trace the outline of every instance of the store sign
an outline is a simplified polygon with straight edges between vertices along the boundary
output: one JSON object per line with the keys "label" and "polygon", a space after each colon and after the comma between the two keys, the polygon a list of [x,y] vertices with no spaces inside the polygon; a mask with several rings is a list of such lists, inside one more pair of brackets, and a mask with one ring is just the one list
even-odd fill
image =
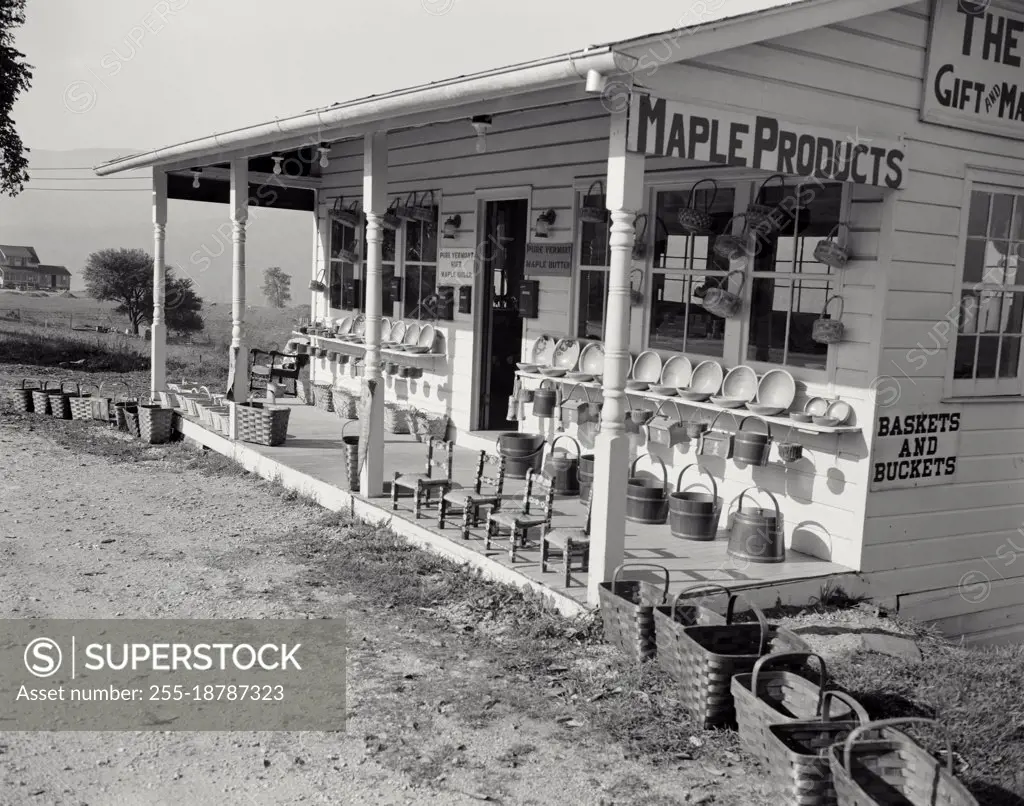
{"label": "store sign", "polygon": [[951,482],[956,470],[962,417],[962,409],[932,405],[923,407],[884,409],[878,416],[875,424],[870,489],[875,491],[935,485]]}
{"label": "store sign", "polygon": [[633,93],[627,129],[627,149],[639,153],[749,168],[795,176],[900,189],[904,185],[906,170],[905,148],[902,141],[861,136],[859,131],[842,131],[786,122],[773,116],[712,109],[655,97],[645,93]]}
{"label": "store sign", "polygon": [[467,285],[472,285],[475,272],[475,250],[471,248],[449,248],[439,248],[438,255],[437,284],[454,286]]}
{"label": "store sign", "polygon": [[537,243],[527,243],[524,272],[527,277],[547,276],[570,277],[572,269],[572,259],[573,243]]}
{"label": "store sign", "polygon": [[933,18],[928,49],[925,89],[921,113],[923,120],[948,126],[1024,139],[1024,9],[1006,10],[987,0],[972,3],[968,0],[939,0]]}

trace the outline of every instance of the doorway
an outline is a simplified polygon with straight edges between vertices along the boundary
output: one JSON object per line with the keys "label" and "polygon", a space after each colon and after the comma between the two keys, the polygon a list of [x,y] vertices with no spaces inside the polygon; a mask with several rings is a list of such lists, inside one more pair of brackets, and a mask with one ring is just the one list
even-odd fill
{"label": "doorway", "polygon": [[518,306],[525,262],[529,205],[528,199],[488,200],[484,206],[484,226],[480,251],[483,260],[482,271],[481,328],[479,332],[482,342],[479,398],[480,402],[478,428],[482,430],[516,430],[518,423],[508,419],[508,404],[515,385],[517,363],[520,359],[523,325]]}

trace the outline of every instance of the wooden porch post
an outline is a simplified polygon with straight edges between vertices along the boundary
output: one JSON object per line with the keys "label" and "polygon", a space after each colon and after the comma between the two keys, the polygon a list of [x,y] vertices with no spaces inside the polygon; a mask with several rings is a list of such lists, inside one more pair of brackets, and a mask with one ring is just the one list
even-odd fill
{"label": "wooden porch post", "polygon": [[166,172],[154,167],[152,177],[153,195],[154,251],[153,286],[153,309],[151,335],[151,397],[155,399],[159,391],[166,388],[166,328],[164,312],[166,267],[165,262],[165,242],[166,234],[168,185]]}
{"label": "wooden porch post", "polygon": [[231,362],[233,382],[233,398],[235,403],[242,403],[247,399],[249,383],[248,372],[249,361],[244,332],[244,317],[246,305],[246,270],[245,253],[246,227],[248,216],[248,159],[232,159],[230,166],[230,201],[232,221],[232,319]]}
{"label": "wooden porch post", "polygon": [[361,470],[360,491],[363,496],[372,497],[380,496],[383,488],[384,404],[384,388],[380,365],[380,348],[382,305],[382,253],[383,233],[381,218],[387,207],[388,146],[386,131],[365,134],[364,145],[364,191],[363,207],[367,216],[366,240],[367,244],[364,282],[366,293],[366,336],[365,370],[363,382],[363,400],[371,403],[363,416],[369,419],[360,436],[366,440],[365,458]]}
{"label": "wooden porch post", "polygon": [[611,258],[608,279],[608,299],[605,323],[605,358],[603,380],[603,402],[600,431],[596,438],[590,561],[588,579],[588,601],[593,607],[599,604],[599,583],[610,580],[615,567],[623,561],[624,549],[626,487],[630,446],[624,426],[626,400],[624,392],[630,361],[629,347],[630,329],[630,276],[635,214],[643,206],[644,156],[626,151],[626,111],[611,114],[606,204],[612,219],[610,242]]}

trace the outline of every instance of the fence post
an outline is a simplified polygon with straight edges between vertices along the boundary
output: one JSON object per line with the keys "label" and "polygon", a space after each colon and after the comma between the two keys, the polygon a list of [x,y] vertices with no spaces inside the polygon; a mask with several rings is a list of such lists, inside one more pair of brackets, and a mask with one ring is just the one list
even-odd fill
{"label": "fence post", "polygon": [[74,330],[73,319],[73,313],[69,313],[69,328],[70,330]]}

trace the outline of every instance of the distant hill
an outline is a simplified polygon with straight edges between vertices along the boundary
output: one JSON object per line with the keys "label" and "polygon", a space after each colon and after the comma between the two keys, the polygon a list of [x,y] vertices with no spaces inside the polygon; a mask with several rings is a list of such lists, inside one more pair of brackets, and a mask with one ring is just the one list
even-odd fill
{"label": "distant hill", "polygon": [[[35,245],[43,263],[65,265],[72,273],[72,290],[77,294],[84,288],[80,273],[89,253],[103,248],[130,247],[152,252],[153,237],[149,171],[132,172],[124,177],[96,178],[91,168],[98,164],[139,150],[126,148],[59,151],[33,151],[30,156],[30,182],[16,199],[0,198],[0,243]],[[166,260],[193,278],[203,299],[227,303],[231,298],[231,247],[227,205],[172,201],[169,205]],[[277,265],[293,276],[293,294],[305,288],[311,261],[311,213],[270,210],[253,219],[247,231],[247,296],[250,304],[262,305],[265,301],[259,291],[264,268]],[[210,257],[210,266],[204,271],[198,271],[199,257]],[[127,192],[111,192],[114,188],[133,189]],[[293,300],[297,304],[306,303],[305,297]]]}

